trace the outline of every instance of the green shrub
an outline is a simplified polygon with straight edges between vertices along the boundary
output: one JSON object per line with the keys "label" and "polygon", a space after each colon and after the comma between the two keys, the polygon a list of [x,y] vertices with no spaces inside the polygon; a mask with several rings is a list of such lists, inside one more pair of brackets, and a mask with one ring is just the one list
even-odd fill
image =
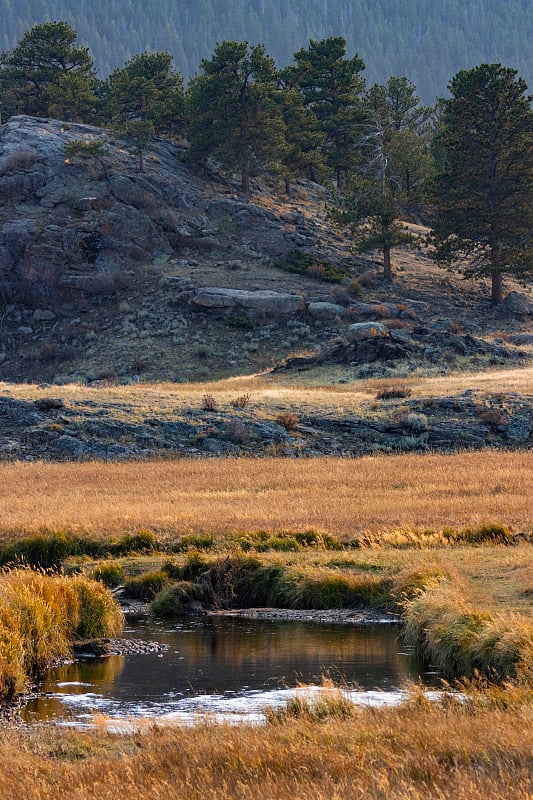
{"label": "green shrub", "polygon": [[284,258],[274,260],[273,265],[290,273],[305,275],[330,282],[339,282],[349,275],[349,271],[334,265],[326,260],[297,248],[290,250]]}
{"label": "green shrub", "polygon": [[135,552],[147,553],[152,552],[158,549],[159,545],[157,538],[151,531],[145,530],[141,530],[136,533],[125,535],[117,544],[113,545],[110,549],[113,554],[119,555],[123,555]]}
{"label": "green shrub", "polygon": [[124,591],[128,597],[146,602],[153,600],[156,596],[169,582],[169,577],[164,571],[147,573],[132,578],[125,582]]}
{"label": "green shrub", "polygon": [[215,541],[214,536],[206,534],[192,534],[181,537],[179,540],[171,549],[175,552],[185,552],[192,549],[199,551],[206,551],[212,548]]}
{"label": "green shrub", "polygon": [[76,140],[68,142],[65,146],[65,157],[68,159],[79,157],[95,157],[105,155],[106,151],[103,141],[94,140],[90,141]]}
{"label": "green shrub", "polygon": [[234,311],[226,317],[226,324],[230,327],[242,330],[252,330],[255,326],[254,320],[249,315],[242,311]]}
{"label": "green shrub", "polygon": [[156,617],[164,619],[173,619],[189,612],[192,601],[205,601],[205,591],[200,585],[185,581],[181,581],[163,589],[151,603],[150,607],[152,612]]}
{"label": "green shrub", "polygon": [[511,529],[500,523],[493,522],[483,524],[476,528],[469,528],[459,531],[448,529],[443,529],[443,537],[449,541],[456,543],[479,544],[509,544],[513,543],[514,539]]}
{"label": "green shrub", "polygon": [[107,563],[97,566],[92,573],[91,578],[101,582],[108,587],[113,587],[119,585],[123,577],[123,569],[122,565],[116,562],[107,562]]}

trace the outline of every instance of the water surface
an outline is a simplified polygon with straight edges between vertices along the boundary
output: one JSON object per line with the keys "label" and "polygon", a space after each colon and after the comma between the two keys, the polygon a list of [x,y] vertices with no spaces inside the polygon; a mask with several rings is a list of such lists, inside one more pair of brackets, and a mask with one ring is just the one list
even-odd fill
{"label": "water surface", "polygon": [[95,712],[117,718],[140,717],[166,717],[187,720],[193,715],[211,713],[216,717],[243,716],[257,717],[265,705],[282,703],[299,684],[319,686],[324,675],[358,689],[357,699],[363,702],[395,702],[406,682],[420,679],[420,668],[398,641],[398,628],[394,625],[353,625],[211,617],[172,625],[143,621],[127,628],[125,636],[158,641],[169,645],[165,652],[140,655],[116,656],[101,660],[77,663],[49,670],[42,686],[43,694],[29,701],[23,711],[24,720],[53,720],[70,724],[87,722]]}

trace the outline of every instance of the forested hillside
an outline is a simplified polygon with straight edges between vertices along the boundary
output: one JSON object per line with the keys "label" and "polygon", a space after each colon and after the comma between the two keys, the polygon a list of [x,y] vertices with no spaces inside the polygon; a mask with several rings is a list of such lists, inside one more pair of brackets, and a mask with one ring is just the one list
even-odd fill
{"label": "forested hillside", "polygon": [[391,75],[407,75],[417,86],[423,101],[429,102],[442,95],[451,76],[460,68],[469,68],[482,61],[498,61],[516,68],[529,84],[533,84],[533,18],[530,0],[438,0],[430,3],[425,0],[232,0],[48,0],[0,0],[0,50],[10,50],[35,23],[53,20],[66,20],[77,30],[81,41],[89,45],[102,76],[123,64],[131,56],[144,50],[168,50],[174,57],[178,69],[187,77],[197,72],[201,59],[209,56],[216,42],[224,39],[247,40],[253,43],[262,42],[280,66],[290,62],[294,51],[307,44],[309,39],[342,35],[347,41],[349,53],[358,52],[365,62],[367,82],[382,81]]}

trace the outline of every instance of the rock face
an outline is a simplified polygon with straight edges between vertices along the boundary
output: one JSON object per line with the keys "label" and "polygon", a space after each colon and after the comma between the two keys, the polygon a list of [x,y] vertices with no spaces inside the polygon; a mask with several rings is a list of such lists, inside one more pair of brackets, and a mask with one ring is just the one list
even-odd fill
{"label": "rock face", "polygon": [[384,324],[377,322],[369,322],[365,323],[357,323],[350,325],[348,333],[348,341],[352,342],[390,336],[389,335],[389,329]]}
{"label": "rock face", "polygon": [[[294,236],[285,230],[285,222],[273,212],[238,198],[215,199],[208,184],[181,163],[183,152],[169,141],[155,140],[143,172],[139,172],[137,159],[128,152],[127,143],[114,141],[106,131],[89,125],[68,124],[55,120],[17,116],[0,128],[0,292],[6,300],[16,299],[53,313],[80,300],[109,295],[128,278],[123,271],[137,261],[146,263],[178,254],[226,249],[229,232],[242,245],[269,257],[284,256],[294,245]],[[254,297],[228,303],[267,313],[284,313],[283,304],[298,307],[299,300]],[[79,151],[66,157],[65,148],[79,142],[102,144],[92,156]]]}
{"label": "rock face", "polygon": [[267,290],[252,291],[212,287],[197,289],[191,300],[193,305],[208,309],[230,309],[238,307],[259,315],[268,315],[281,316],[290,315],[305,309],[303,295],[284,293]]}

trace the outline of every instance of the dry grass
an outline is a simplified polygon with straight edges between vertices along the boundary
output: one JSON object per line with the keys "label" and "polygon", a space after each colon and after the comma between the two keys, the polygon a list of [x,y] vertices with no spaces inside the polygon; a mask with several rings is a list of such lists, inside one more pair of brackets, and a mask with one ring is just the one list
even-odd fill
{"label": "dry grass", "polygon": [[416,375],[393,379],[389,378],[357,380],[350,384],[340,384],[336,382],[339,376],[346,377],[346,369],[342,367],[324,367],[304,373],[259,374],[232,378],[209,383],[185,384],[157,383],[91,388],[76,384],[43,388],[30,384],[0,384],[0,392],[4,395],[23,400],[32,400],[49,397],[62,398],[68,405],[81,406],[89,399],[101,404],[114,403],[124,404],[130,414],[135,411],[140,414],[153,413],[155,407],[163,413],[171,413],[183,406],[201,407],[205,394],[212,396],[218,408],[231,408],[236,396],[253,395],[254,410],[285,407],[300,410],[330,407],[333,412],[337,409],[356,411],[384,387],[400,386],[409,390],[413,397],[439,397],[457,394],[469,390],[491,394],[512,392],[533,395],[533,366],[510,369],[486,370],[479,372],[460,372],[451,375],[432,377]]}
{"label": "dry grass", "polygon": [[146,527],[173,536],[186,533],[292,529],[301,531],[311,526],[348,538],[365,531],[389,531],[399,528],[433,528],[474,526],[483,522],[498,520],[524,531],[531,525],[531,498],[533,494],[533,452],[501,452],[485,451],[450,455],[404,455],[389,457],[367,457],[356,460],[330,458],[302,460],[265,459],[191,460],[132,463],[13,463],[0,465],[1,538],[5,541],[42,528],[82,531],[99,537]]}
{"label": "dry grass", "polygon": [[173,800],[179,798],[225,800],[284,800],[288,797],[326,800],[420,800],[429,798],[530,800],[533,794],[533,704],[531,693],[514,691],[503,702],[487,697],[461,704],[452,700],[434,706],[415,693],[408,703],[396,709],[366,709],[347,713],[346,704],[330,703],[323,713],[288,715],[277,723],[262,727],[201,725],[192,729],[166,728],[119,737],[103,732],[71,732],[49,729],[7,732],[0,743],[2,800],[86,800],[89,796],[104,800],[124,796],[134,800]]}
{"label": "dry grass", "polygon": [[56,659],[70,654],[72,640],[76,638],[91,638],[117,634],[122,628],[123,619],[121,611],[110,593],[99,583],[77,576],[72,579],[47,576],[40,573],[23,570],[17,570],[0,574],[0,702],[27,688],[29,679],[38,675]]}

